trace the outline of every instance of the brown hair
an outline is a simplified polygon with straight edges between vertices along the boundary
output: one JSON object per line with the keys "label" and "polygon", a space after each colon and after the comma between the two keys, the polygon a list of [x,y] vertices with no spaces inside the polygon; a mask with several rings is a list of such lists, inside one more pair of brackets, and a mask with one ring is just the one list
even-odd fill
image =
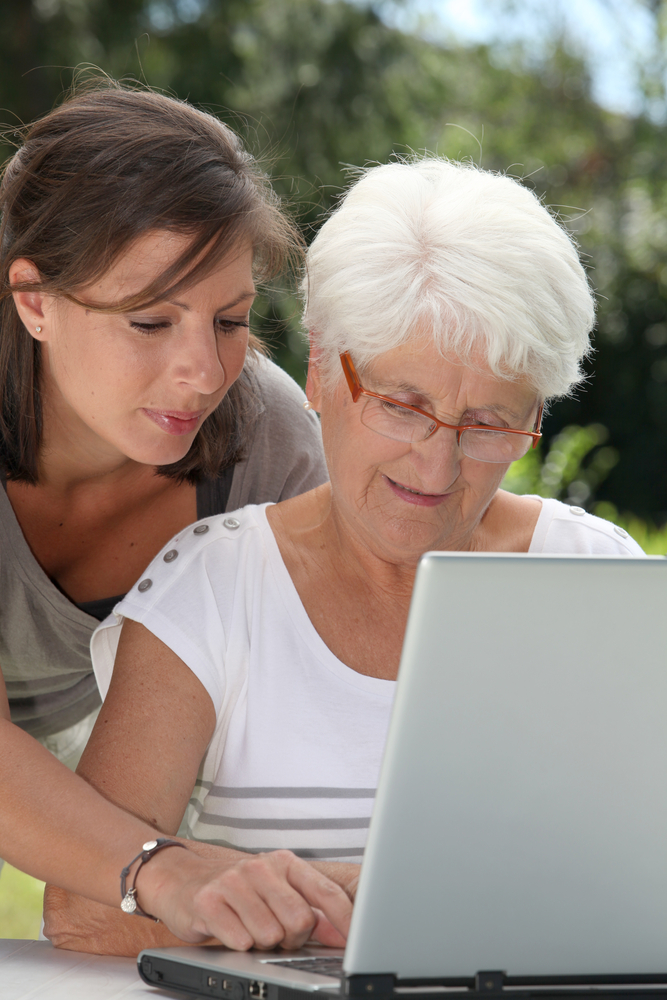
{"label": "brown hair", "polygon": [[[23,257],[35,263],[41,282],[13,285],[14,290],[36,289],[76,300],[76,292],[106,272],[137,238],[154,230],[172,230],[192,237],[183,254],[144,290],[120,302],[95,304],[100,310],[118,312],[152,305],[205,276],[244,240],[253,245],[255,273],[260,280],[273,276],[300,248],[299,236],[279,208],[276,196],[235,133],[215,117],[172,98],[106,81],[76,94],[26,129],[23,145],[6,164],[0,188],[0,459],[8,478],[36,483],[42,420],[40,397],[40,344],[26,331],[14,305],[8,274],[12,262]],[[254,411],[252,368],[259,343],[253,338],[244,370],[215,411],[206,419],[186,457],[157,471],[164,475],[193,482],[215,477],[243,456],[244,438]]]}

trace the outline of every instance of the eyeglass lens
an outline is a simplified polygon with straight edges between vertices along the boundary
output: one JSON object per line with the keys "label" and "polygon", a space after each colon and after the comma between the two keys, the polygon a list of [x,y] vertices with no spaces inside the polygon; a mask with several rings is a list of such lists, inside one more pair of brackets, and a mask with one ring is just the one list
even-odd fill
{"label": "eyeglass lens", "polygon": [[[426,440],[436,430],[437,424],[423,415],[395,404],[370,397],[366,399],[362,415],[362,423],[370,429],[392,440],[414,443]],[[500,430],[465,430],[460,434],[459,445],[466,456],[479,461],[502,463],[508,463],[516,460],[526,454],[532,444],[532,438],[528,436],[504,433]]]}

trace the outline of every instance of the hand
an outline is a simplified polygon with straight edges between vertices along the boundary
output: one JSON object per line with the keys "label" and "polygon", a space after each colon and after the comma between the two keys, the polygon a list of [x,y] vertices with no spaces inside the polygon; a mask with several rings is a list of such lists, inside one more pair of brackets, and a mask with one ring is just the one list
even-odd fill
{"label": "hand", "polygon": [[236,950],[284,948],[295,950],[311,938],[326,946],[343,947],[348,933],[353,904],[344,889],[308,863],[286,850],[248,856],[236,851],[227,865],[180,851],[161,851],[162,865],[157,867],[157,857],[142,870],[138,886],[138,895],[143,908],[157,916],[182,940],[193,944],[214,936],[224,945]]}
{"label": "hand", "polygon": [[[281,948],[296,949],[311,938],[326,946],[343,947],[353,906],[345,890],[312,865],[286,850],[253,856],[190,841],[191,851],[163,850],[143,868],[138,880],[138,895],[141,907],[162,921],[158,924],[47,885],[45,896],[45,934],[56,947],[100,954],[135,956],[145,947],[163,947],[188,943],[225,945],[236,950]],[[198,857],[198,851],[216,851],[217,857]]]}

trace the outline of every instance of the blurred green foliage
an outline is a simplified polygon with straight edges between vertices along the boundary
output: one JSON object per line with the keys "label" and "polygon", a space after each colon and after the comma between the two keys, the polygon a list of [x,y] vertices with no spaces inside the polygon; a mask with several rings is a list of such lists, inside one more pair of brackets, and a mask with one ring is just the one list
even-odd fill
{"label": "blurred green foliage", "polygon": [[[0,40],[0,104],[9,127],[46,112],[70,84],[74,67],[89,63],[116,77],[131,76],[213,110],[244,135],[252,150],[263,158],[281,195],[292,206],[308,239],[345,184],[344,167],[426,149],[513,173],[551,204],[580,242],[599,303],[599,330],[588,384],[573,398],[554,404],[545,426],[548,444],[569,426],[604,425],[609,435],[585,464],[579,497],[585,505],[607,502],[660,523],[667,518],[667,159],[664,154],[666,128],[655,109],[664,108],[664,1],[652,0],[656,43],[639,68],[647,112],[632,119],[603,109],[592,100],[586,65],[557,39],[538,57],[518,47],[457,47],[393,29],[382,16],[387,4],[344,0],[76,0],[2,0],[3,30]],[[298,326],[298,304],[289,285],[268,290],[257,309],[256,324],[273,344],[278,362],[302,380],[307,349]]]}
{"label": "blurred green foliage", "polygon": [[0,870],[0,938],[27,939],[37,939],[39,935],[43,904],[44,884],[5,863]]}
{"label": "blurred green foliage", "polygon": [[576,506],[592,506],[593,513],[624,528],[648,554],[667,555],[667,525],[658,527],[650,520],[642,519],[631,513],[620,514],[615,504],[608,501],[598,501],[590,505],[588,501],[619,460],[618,452],[606,444],[609,437],[607,429],[598,423],[584,427],[569,425],[562,429],[552,440],[546,455],[541,443],[510,467],[502,483],[503,488],[515,494],[531,494],[560,500]]}
{"label": "blurred green foliage", "polygon": [[521,459],[511,466],[503,483],[503,488],[517,494],[531,493],[566,501],[572,504],[584,506],[619,460],[618,452],[613,448],[605,445],[609,436],[606,428],[598,423],[584,427],[569,425],[562,429],[552,440],[546,456],[541,442]]}

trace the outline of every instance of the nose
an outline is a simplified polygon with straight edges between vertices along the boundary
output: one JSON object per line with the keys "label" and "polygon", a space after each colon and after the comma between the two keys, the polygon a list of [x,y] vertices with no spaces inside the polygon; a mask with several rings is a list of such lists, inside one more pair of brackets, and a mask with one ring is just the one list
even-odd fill
{"label": "nose", "polygon": [[434,493],[445,492],[459,476],[461,460],[465,457],[457,442],[457,435],[456,431],[441,427],[426,440],[412,443],[411,459],[425,489]]}
{"label": "nose", "polygon": [[198,322],[183,332],[176,345],[172,369],[173,377],[176,382],[190,386],[202,395],[213,395],[225,385],[226,375],[220,355],[218,338],[212,325]]}

